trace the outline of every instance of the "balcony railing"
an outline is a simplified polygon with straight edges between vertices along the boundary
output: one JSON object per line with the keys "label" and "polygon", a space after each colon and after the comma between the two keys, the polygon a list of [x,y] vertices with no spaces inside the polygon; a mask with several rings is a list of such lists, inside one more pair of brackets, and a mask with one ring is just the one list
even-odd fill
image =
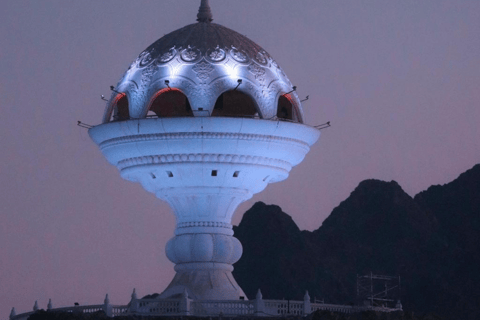
{"label": "balcony railing", "polygon": [[[264,300],[259,294],[255,300],[226,300],[222,301],[208,300],[193,300],[182,294],[182,297],[175,299],[138,299],[134,295],[128,305],[111,305],[107,300],[105,304],[97,305],[76,306],[57,308],[47,308],[47,312],[92,313],[103,311],[107,316],[112,317],[129,315],[148,316],[251,316],[275,317],[291,315],[300,316],[305,316],[318,310],[324,310],[345,313],[352,313],[370,310],[384,312],[388,312],[401,310],[401,305],[399,301],[396,308],[392,308],[369,306],[363,306],[341,305],[321,303],[311,303],[307,294],[303,301],[283,300]],[[9,320],[26,320],[31,315],[37,310],[16,315],[13,308]],[[35,304],[35,309],[38,309],[37,304]]]}

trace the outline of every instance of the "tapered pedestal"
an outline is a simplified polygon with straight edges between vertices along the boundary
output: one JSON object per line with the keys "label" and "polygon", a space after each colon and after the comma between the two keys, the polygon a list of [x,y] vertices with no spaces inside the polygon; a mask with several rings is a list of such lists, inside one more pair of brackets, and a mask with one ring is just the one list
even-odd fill
{"label": "tapered pedestal", "polygon": [[201,300],[236,300],[245,295],[232,276],[233,264],[241,258],[242,245],[233,235],[231,220],[235,210],[240,203],[251,198],[253,194],[260,192],[270,183],[286,179],[292,167],[301,162],[312,144],[319,138],[319,131],[306,125],[290,122],[240,118],[200,117],[190,118],[166,118],[133,120],[103,124],[89,130],[89,134],[98,145],[110,163],[116,165],[124,179],[141,183],[144,188],[170,204],[176,216],[177,224],[174,237],[166,244],[167,257],[175,264],[176,275],[160,298],[169,298],[181,294],[186,290],[191,298]]}

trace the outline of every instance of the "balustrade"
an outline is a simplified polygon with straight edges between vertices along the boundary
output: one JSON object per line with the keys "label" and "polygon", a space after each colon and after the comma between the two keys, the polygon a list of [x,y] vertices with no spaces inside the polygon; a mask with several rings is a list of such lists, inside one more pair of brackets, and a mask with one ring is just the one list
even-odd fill
{"label": "balustrade", "polygon": [[253,301],[235,300],[229,301],[193,301],[191,305],[192,310],[194,315],[217,315],[221,314],[226,315],[253,315],[255,311]]}
{"label": "balustrade", "polygon": [[[129,305],[110,305],[108,301],[102,305],[76,306],[49,309],[48,312],[93,313],[103,311],[110,317],[123,316],[127,315],[154,316],[158,316],[162,315],[171,316],[187,315],[194,316],[217,316],[221,315],[226,316],[277,316],[291,315],[304,316],[318,310],[325,310],[343,313],[350,313],[371,310],[383,312],[388,312],[402,310],[399,308],[394,308],[363,306],[340,305],[320,303],[310,303],[308,295],[303,301],[273,300],[263,300],[260,292],[255,300],[227,300],[223,301],[211,300],[192,300],[185,296],[179,299],[158,300],[154,299],[137,299],[136,295],[132,295],[132,299]],[[25,320],[36,311],[16,315],[13,309],[9,320]]]}

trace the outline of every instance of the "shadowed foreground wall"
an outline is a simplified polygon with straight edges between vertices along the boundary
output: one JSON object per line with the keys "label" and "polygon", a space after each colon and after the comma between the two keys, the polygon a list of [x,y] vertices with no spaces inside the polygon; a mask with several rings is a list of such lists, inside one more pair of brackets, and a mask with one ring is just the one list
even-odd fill
{"label": "shadowed foreground wall", "polygon": [[[411,312],[395,312],[387,314],[383,313],[365,312],[347,315],[339,313],[326,311],[318,311],[309,316],[309,320],[380,320],[441,320],[443,319],[432,314],[420,315],[416,315]],[[86,314],[58,313],[50,313],[42,310],[31,316],[28,320],[106,320],[111,318],[106,317],[104,313],[100,312],[88,315]],[[139,320],[145,318],[138,316],[127,316],[123,317],[116,317],[117,320]],[[152,317],[148,320],[171,320],[171,317]],[[220,320],[225,318],[217,317],[210,317],[211,320]],[[195,319],[205,319],[200,317],[184,317],[182,318]],[[286,319],[283,317],[281,318],[267,318],[272,320],[279,319]],[[292,317],[295,319],[300,319],[300,317]]]}

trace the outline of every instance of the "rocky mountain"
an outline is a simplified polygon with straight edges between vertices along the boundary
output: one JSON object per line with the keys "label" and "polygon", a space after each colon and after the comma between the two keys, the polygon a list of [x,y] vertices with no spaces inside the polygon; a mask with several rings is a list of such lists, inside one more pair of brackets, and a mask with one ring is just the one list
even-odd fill
{"label": "rocky mountain", "polygon": [[480,319],[480,215],[480,165],[476,165],[452,182],[442,186],[433,186],[412,198],[394,181],[389,182],[370,180],[362,181],[344,202],[340,203],[318,229],[312,232],[300,231],[290,216],[282,211],[280,207],[259,202],[246,212],[239,226],[234,229],[236,237],[242,242],[244,249],[243,256],[235,266],[234,276],[249,298],[253,298],[260,287],[265,298],[273,299],[301,299],[307,289],[312,297],[334,303],[348,304],[356,302],[356,276],[369,273],[401,276],[402,283],[401,298],[404,309],[419,312],[433,312],[449,319]]}

